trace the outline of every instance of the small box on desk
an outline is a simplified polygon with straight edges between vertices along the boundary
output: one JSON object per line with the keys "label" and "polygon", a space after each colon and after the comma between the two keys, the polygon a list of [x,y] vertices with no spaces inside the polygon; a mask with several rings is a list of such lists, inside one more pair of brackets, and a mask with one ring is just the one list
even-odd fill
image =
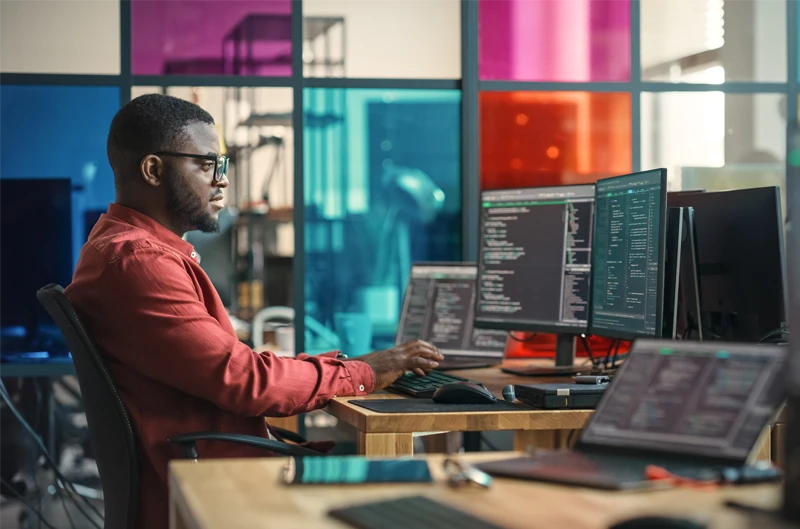
{"label": "small box on desk", "polygon": [[608,384],[598,384],[594,385],[566,383],[551,383],[549,384],[521,384],[515,385],[515,395],[517,399],[526,404],[540,409],[594,409],[600,400]]}

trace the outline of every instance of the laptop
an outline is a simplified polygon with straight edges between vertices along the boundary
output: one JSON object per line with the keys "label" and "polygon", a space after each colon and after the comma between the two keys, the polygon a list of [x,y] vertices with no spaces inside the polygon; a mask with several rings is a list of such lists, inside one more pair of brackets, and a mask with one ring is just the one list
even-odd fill
{"label": "laptop", "polygon": [[396,345],[418,339],[426,341],[439,348],[445,358],[436,369],[441,370],[469,369],[495,366],[503,361],[507,337],[507,331],[477,329],[473,328],[477,273],[476,263],[417,263],[412,266],[403,302],[399,325],[395,341]]}
{"label": "laptop", "polygon": [[645,470],[648,465],[660,466],[677,475],[693,479],[718,479],[724,469],[741,468],[753,457],[757,441],[764,428],[772,422],[785,397],[787,356],[785,348],[775,346],[652,340],[642,340],[634,343],[630,356],[610,384],[573,451],[538,451],[530,456],[476,465],[482,470],[494,475],[607,489],[649,488],[659,486],[658,482],[646,481]]}

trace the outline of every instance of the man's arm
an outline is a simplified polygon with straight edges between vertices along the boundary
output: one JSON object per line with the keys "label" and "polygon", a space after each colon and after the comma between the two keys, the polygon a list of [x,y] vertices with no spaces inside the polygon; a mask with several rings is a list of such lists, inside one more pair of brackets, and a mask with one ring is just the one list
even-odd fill
{"label": "man's arm", "polygon": [[108,355],[153,379],[214,403],[221,408],[242,416],[281,416],[298,414],[323,407],[333,396],[370,394],[374,387],[374,374],[366,363],[357,361],[343,362],[327,356],[319,357],[284,358],[270,353],[257,354],[225,330],[208,312],[198,297],[192,277],[179,257],[155,248],[140,248],[122,260],[110,265],[100,286],[103,301],[102,328],[96,331],[109,338]]}

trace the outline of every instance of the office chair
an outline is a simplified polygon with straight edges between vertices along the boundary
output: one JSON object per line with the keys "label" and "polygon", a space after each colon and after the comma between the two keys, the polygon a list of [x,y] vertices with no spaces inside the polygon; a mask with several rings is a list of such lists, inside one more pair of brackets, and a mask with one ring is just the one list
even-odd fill
{"label": "office chair", "polygon": [[[85,408],[89,431],[94,449],[104,496],[105,519],[104,524],[106,528],[135,529],[136,525],[139,494],[139,466],[137,454],[137,439],[128,414],[107,369],[100,353],[90,338],[74,309],[67,299],[61,286],[50,284],[37,291],[37,297],[58,326],[66,341],[72,356]],[[265,449],[277,454],[294,456],[325,455],[304,447],[258,437],[240,434],[205,432],[193,432],[169,437],[167,441],[178,445],[186,458],[194,459],[198,457],[195,442],[201,440],[226,441]],[[296,442],[305,441],[299,435],[281,429],[269,427],[283,438]]]}

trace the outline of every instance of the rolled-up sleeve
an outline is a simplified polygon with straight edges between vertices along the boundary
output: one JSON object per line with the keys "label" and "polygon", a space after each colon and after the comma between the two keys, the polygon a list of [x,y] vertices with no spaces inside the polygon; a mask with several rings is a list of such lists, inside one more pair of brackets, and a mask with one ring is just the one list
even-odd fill
{"label": "rolled-up sleeve", "polygon": [[289,416],[321,408],[333,397],[369,394],[374,388],[374,373],[365,362],[336,360],[336,353],[314,356],[300,355],[296,358],[281,357],[269,352],[257,353],[224,329],[205,307],[190,272],[179,257],[155,248],[144,247],[110,265],[99,285],[103,299],[114,299],[107,306],[102,328],[91,332],[126,338],[114,343],[114,360],[132,367],[146,376],[192,395],[212,402],[220,408],[241,416]]}

